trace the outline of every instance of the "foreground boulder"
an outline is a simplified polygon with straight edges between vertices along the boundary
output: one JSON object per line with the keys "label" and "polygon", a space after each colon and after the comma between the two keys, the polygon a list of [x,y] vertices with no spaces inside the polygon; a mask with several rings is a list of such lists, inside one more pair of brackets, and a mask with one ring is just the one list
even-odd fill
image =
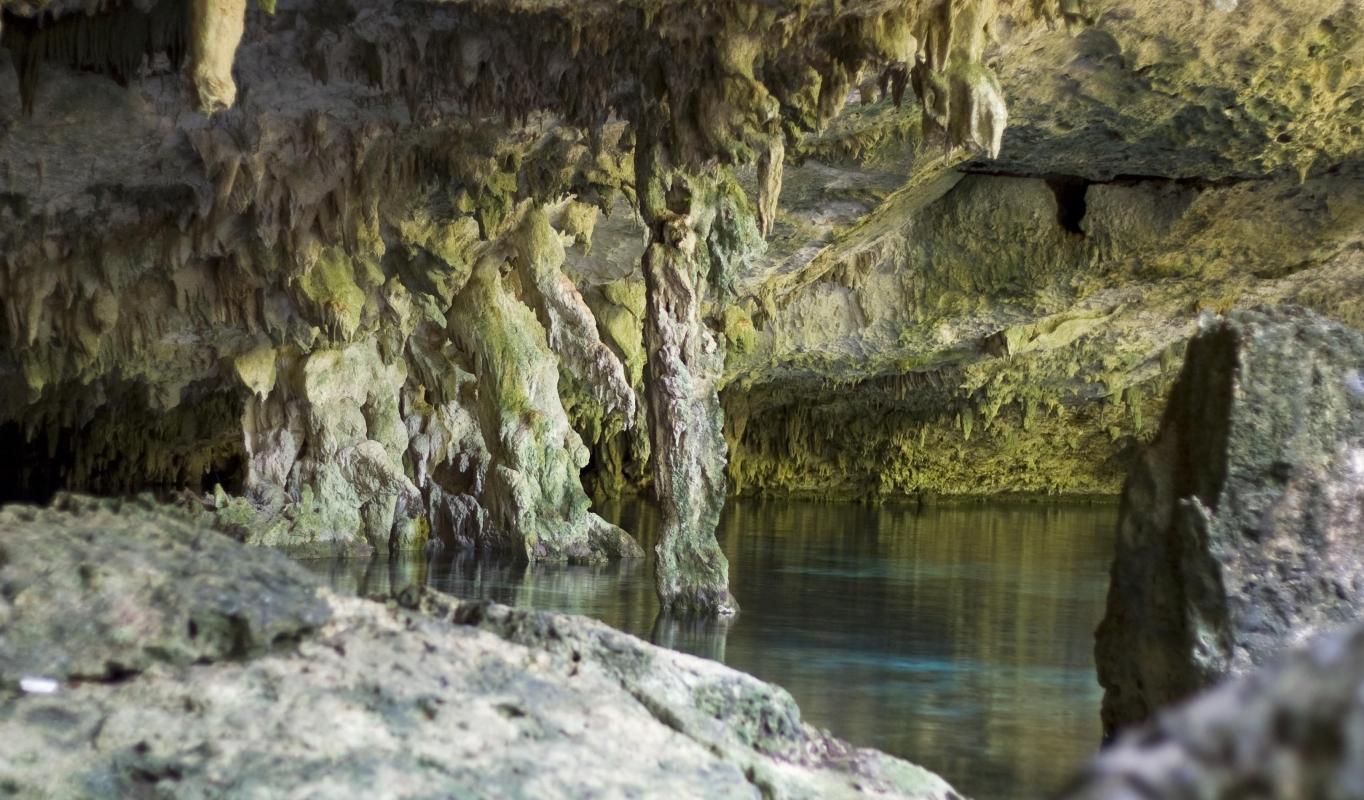
{"label": "foreground boulder", "polygon": [[[0,692],[32,677],[66,682],[113,681],[160,664],[182,665],[253,657],[292,643],[323,626],[332,613],[300,567],[283,557],[240,559],[241,546],[224,536],[173,517],[129,513],[116,516],[96,500],[63,495],[57,502],[62,511],[13,506],[0,512]],[[81,521],[55,532],[52,527],[69,519]]]}
{"label": "foreground boulder", "polygon": [[588,797],[832,797],[862,795],[914,798],[955,798],[948,784],[923,769],[870,750],[856,749],[804,724],[787,692],[715,663],[657,648],[591,620],[461,601],[412,588],[390,603],[336,597],[278,553],[243,546],[151,505],[65,499],[54,509],[9,507],[0,514],[0,796],[33,797]]}
{"label": "foreground boulder", "polygon": [[1065,796],[1066,800],[1209,800],[1247,798],[1295,800],[1299,798],[1355,798],[1364,796],[1364,703],[1364,627],[1323,635],[1272,667],[1231,682],[1174,709],[1159,713],[1154,721],[1120,735],[1115,744],[1097,757]]}
{"label": "foreground boulder", "polygon": [[1104,696],[1103,717],[1106,733],[1148,717],[1157,709],[1231,676],[1242,675],[1275,654],[1317,632],[1358,617],[1364,598],[1364,334],[1303,310],[1243,311],[1206,323],[1189,346],[1187,361],[1175,386],[1157,439],[1144,451],[1126,485],[1106,616],[1097,633],[1096,659]]}

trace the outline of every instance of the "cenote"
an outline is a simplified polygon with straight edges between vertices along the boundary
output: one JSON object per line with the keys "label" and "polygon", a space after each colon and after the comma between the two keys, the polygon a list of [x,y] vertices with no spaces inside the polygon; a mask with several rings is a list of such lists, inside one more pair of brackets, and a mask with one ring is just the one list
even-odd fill
{"label": "cenote", "polygon": [[0,800],[137,798],[461,800],[1206,800],[1364,798],[1364,0],[0,0]]}
{"label": "cenote", "polygon": [[[1100,690],[1093,673],[1093,631],[1103,614],[1117,506],[1019,503],[924,507],[736,499],[728,504],[718,533],[742,612],[735,621],[682,621],[660,617],[649,565],[638,559],[593,566],[530,564],[463,555],[302,562],[343,592],[385,595],[417,583],[459,596],[543,610],[588,615],[660,645],[718,660],[790,690],[807,720],[858,746],[871,747],[920,763],[942,775],[969,797],[1026,798],[1053,795],[1098,747]],[[627,501],[604,509],[604,516],[634,532],[651,551],[657,519],[651,505]]]}

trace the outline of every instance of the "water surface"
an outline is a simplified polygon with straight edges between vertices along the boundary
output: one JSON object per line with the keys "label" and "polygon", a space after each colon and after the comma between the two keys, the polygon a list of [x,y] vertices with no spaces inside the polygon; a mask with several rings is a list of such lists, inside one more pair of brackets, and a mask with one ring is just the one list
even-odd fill
{"label": "water surface", "polygon": [[[658,617],[650,564],[636,561],[593,567],[538,565],[454,556],[434,560],[310,561],[337,589],[374,594],[420,581],[456,595],[533,608],[586,614],[659,644],[716,659],[790,690],[807,720],[859,745],[873,747],[922,764],[942,775],[969,796],[987,799],[1044,797],[1056,791],[1093,750],[1099,738],[1099,692],[1092,662],[1092,632],[1102,615],[1116,508],[1105,506],[998,505],[920,509],[815,503],[740,501],[729,503],[719,533],[742,612],[734,623],[682,623]],[[656,517],[647,504],[628,503],[603,510],[604,515],[636,534],[651,553]]]}

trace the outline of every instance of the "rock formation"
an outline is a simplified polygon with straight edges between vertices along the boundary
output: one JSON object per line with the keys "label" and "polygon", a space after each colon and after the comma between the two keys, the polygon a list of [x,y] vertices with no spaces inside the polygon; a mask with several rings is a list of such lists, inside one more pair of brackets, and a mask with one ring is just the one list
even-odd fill
{"label": "rock formation", "polygon": [[1321,631],[1360,618],[1364,600],[1364,334],[1300,309],[1242,311],[1206,320],[1191,344],[1155,441],[1140,456],[1125,489],[1107,613],[1097,633],[1096,660],[1105,695],[1102,715],[1107,732],[1145,719],[1161,708],[1225,678],[1244,674],[1281,651]]}
{"label": "rock formation", "polygon": [[[589,458],[563,407],[598,436],[629,430],[636,421],[620,349],[602,342],[584,299],[562,274],[564,238],[590,247],[596,214],[624,196],[649,230],[644,337],[652,457],[668,519],[660,587],[669,606],[733,609],[712,525],[726,485],[718,398],[723,350],[703,325],[703,307],[721,297],[776,216],[786,142],[834,117],[860,74],[883,74],[899,99],[911,71],[917,92],[934,93],[923,115],[949,145],[997,149],[1005,121],[998,83],[982,62],[986,31],[1003,13],[1029,21],[1054,15],[1045,3],[870,3],[850,12],[839,3],[715,4],[698,15],[692,3],[546,5],[542,3],[267,3],[165,1],[83,8],[62,2],[5,3],[5,40],[17,72],[3,91],[6,218],[6,401],[11,436],[72,461],[19,476],[20,494],[76,485],[105,490],[200,487],[207,475],[227,482],[209,505],[250,541],[313,550],[420,547],[433,531],[444,544],[515,549],[533,559],[593,559],[638,549],[590,512],[577,474]],[[763,160],[757,208],[736,186],[734,166]]]}
{"label": "rock formation", "polygon": [[[0,502],[45,499],[63,490],[176,498],[190,517],[244,542],[310,555],[449,548],[575,563],[643,555],[636,541],[592,511],[593,498],[652,491],[663,512],[656,587],[668,612],[730,615],[738,608],[714,531],[727,492],[879,501],[1008,494],[1115,495],[1133,466],[1123,546],[1179,567],[1122,566],[1100,647],[1112,729],[1355,612],[1358,480],[1357,438],[1329,440],[1327,424],[1358,432],[1358,335],[1314,318],[1258,311],[1201,334],[1188,358],[1219,367],[1185,374],[1164,425],[1160,415],[1200,316],[1250,306],[1297,305],[1364,328],[1364,19],[1359,0],[1132,2],[1038,0],[0,0],[0,278]],[[323,738],[349,792],[392,772],[430,786],[470,787],[471,774],[441,774],[424,745],[451,732],[439,704],[476,702],[448,689],[490,680],[468,653],[488,652],[503,700],[480,705],[473,721],[503,737],[557,735],[591,715],[587,691],[619,698],[626,725],[673,758],[611,785],[561,789],[822,796],[856,782],[949,791],[907,767],[856,753],[799,725],[785,696],[691,662],[673,661],[585,623],[415,598],[436,616],[289,591],[294,574],[245,556],[247,566],[200,590],[126,570],[65,573],[52,589],[129,604],[130,616],[92,621],[104,643],[75,655],[42,638],[47,627],[85,635],[57,599],[43,617],[0,592],[0,627],[34,645],[1,676],[40,671],[80,701],[66,711],[22,695],[0,727],[42,726],[73,766],[42,773],[17,760],[0,777],[35,792],[138,791],[164,781],[215,782],[220,768],[302,791],[331,792],[288,766]],[[294,726],[286,756],[252,749],[258,729],[210,741],[240,713],[210,702],[175,723],[170,675],[211,700],[214,684],[239,687],[261,719]],[[157,520],[133,555],[179,559],[181,545],[232,560],[230,544]],[[545,750],[509,766],[459,738],[474,771],[518,770],[541,759],[606,764],[627,752],[604,739],[564,756]],[[424,658],[408,626],[440,641],[430,683],[373,684],[375,672]],[[556,707],[535,680],[577,668],[598,681]],[[1212,388],[1230,394],[1231,427],[1187,424]],[[334,718],[272,718],[282,686]],[[681,692],[702,685],[734,690],[739,708]],[[25,510],[13,525],[49,527],[66,518]],[[1313,356],[1292,361],[1274,350],[1299,336]],[[119,530],[146,519],[130,505],[106,523]],[[305,669],[323,670],[338,689],[318,694]],[[579,667],[582,648],[621,651]],[[252,612],[251,595],[269,598],[279,614]],[[1273,390],[1308,377],[1310,392]]]}
{"label": "rock formation", "polygon": [[520,0],[281,2],[3,0],[0,9],[0,259],[0,445],[22,455],[0,467],[0,496],[36,499],[69,487],[105,493],[192,490],[237,535],[314,553],[442,546],[507,549],[536,560],[594,560],[639,549],[589,510],[588,495],[656,490],[670,517],[659,588],[676,608],[733,607],[711,531],[724,491],[871,499],[991,493],[1115,494],[1141,439],[1149,437],[1198,311],[1289,300],[1359,325],[1363,43],[1355,0],[1310,0],[1285,10],[1254,3],[1108,5],[1078,0],[683,2],[679,0]]}
{"label": "rock formation", "polygon": [[587,619],[515,610],[413,590],[388,603],[332,596],[301,568],[276,553],[249,549],[151,506],[63,497],[55,510],[14,505],[0,512],[0,742],[0,785],[7,796],[40,797],[304,795],[331,798],[361,795],[568,798],[603,796],[822,798],[876,796],[940,800],[959,797],[945,782],[923,769],[870,750],[858,750],[802,723],[799,710],[785,691],[709,661],[662,650]]}
{"label": "rock formation", "polygon": [[1010,111],[999,159],[944,160],[932,147],[915,148],[921,123],[875,103],[874,85],[824,131],[788,151],[780,218],[759,268],[739,284],[723,325],[730,343],[724,398],[731,482],[738,492],[873,500],[1009,494],[1117,495],[1139,444],[1152,436],[1198,314],[1251,304],[1295,303],[1362,327],[1360,138],[1364,97],[1358,67],[1364,46],[1358,4],[1332,1],[1272,9],[1268,4],[1112,3],[1069,8],[1070,31],[1000,24],[991,53]]}
{"label": "rock formation", "polygon": [[717,341],[701,322],[701,305],[707,278],[707,233],[716,220],[716,203],[707,199],[720,191],[716,177],[669,173],[655,144],[655,154],[638,158],[637,168],[645,220],[655,227],[643,264],[647,297],[647,312],[643,340],[648,358],[645,378],[653,440],[653,473],[662,515],[657,572],[658,593],[666,610],[687,613],[715,611],[728,616],[738,609],[728,590],[728,564],[714,537],[725,495],[725,449],[717,388],[724,358]]}
{"label": "rock formation", "polygon": [[1206,693],[1124,733],[1090,765],[1064,796],[1068,800],[1174,800],[1178,798],[1346,798],[1359,796],[1364,782],[1364,752],[1360,740],[1360,697],[1364,682],[1364,630],[1358,626],[1326,635],[1262,669]]}

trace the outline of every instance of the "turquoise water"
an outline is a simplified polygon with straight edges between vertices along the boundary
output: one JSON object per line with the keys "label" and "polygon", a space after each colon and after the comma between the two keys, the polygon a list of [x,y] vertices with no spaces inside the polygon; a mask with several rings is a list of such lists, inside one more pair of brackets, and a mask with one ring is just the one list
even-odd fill
{"label": "turquoise water", "polygon": [[[718,536],[731,564],[731,585],[744,610],[733,623],[659,620],[649,564],[627,561],[596,567],[533,565],[456,556],[439,559],[310,562],[340,590],[373,593],[420,581],[459,596],[592,616],[658,644],[712,658],[789,689],[810,722],[852,742],[904,757],[938,772],[969,796],[983,799],[1044,797],[1059,789],[1099,742],[1099,692],[1092,663],[1092,632],[1102,615],[1117,509],[1106,506],[988,505],[924,510],[819,503],[740,501],[729,504]],[[651,546],[656,522],[649,506],[631,502],[602,511]]]}

